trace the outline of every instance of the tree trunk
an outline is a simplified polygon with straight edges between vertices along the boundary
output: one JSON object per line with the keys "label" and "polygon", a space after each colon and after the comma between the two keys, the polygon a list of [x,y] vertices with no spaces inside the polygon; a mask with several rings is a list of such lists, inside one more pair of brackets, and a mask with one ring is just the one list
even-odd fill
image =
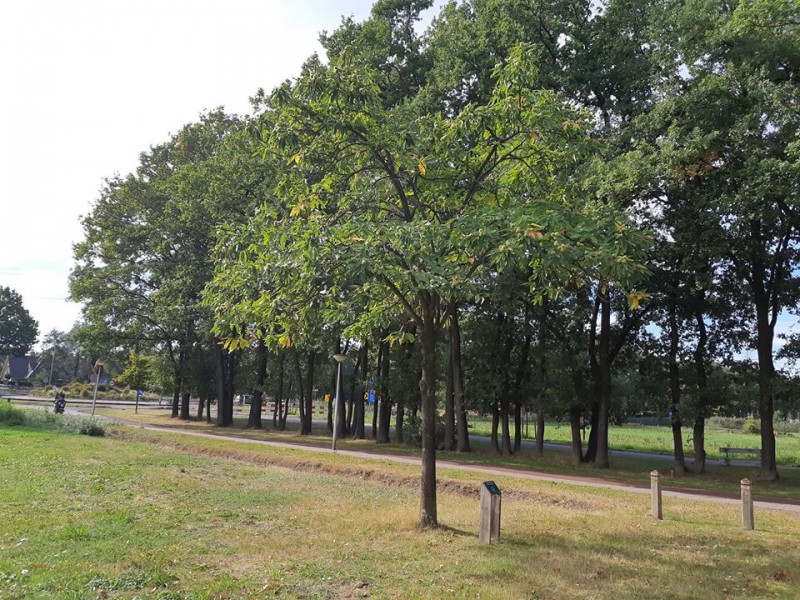
{"label": "tree trunk", "polygon": [[438,296],[425,292],[419,292],[418,297],[421,318],[422,366],[419,384],[422,412],[422,459],[419,528],[435,527],[438,523],[437,511],[436,466],[436,344],[437,331],[435,320],[435,314],[439,300]]}
{"label": "tree trunk", "polygon": [[572,459],[574,464],[580,464],[583,460],[583,456],[581,436],[581,409],[577,407],[570,408],[571,447],[571,451]]}
{"label": "tree trunk", "polygon": [[761,477],[770,481],[778,480],[773,419],[774,413],[773,383],[774,379],[773,347],[774,337],[774,328],[778,313],[779,304],[776,298],[783,280],[778,276],[770,284],[766,283],[777,273],[774,265],[770,278],[766,278],[766,266],[761,252],[764,245],[762,230],[762,222],[755,218],[751,222],[751,236],[753,253],[751,258],[752,276],[750,283],[755,306],[758,363],[759,407],[761,430]]}
{"label": "tree trunk", "polygon": [[[499,324],[498,340],[503,348],[500,366],[501,370],[499,402],[500,415],[502,431],[501,450],[502,455],[513,455],[510,431],[510,418],[511,370],[511,358],[514,342],[513,321],[506,315],[502,315],[502,319]],[[502,342],[505,336],[505,343]]]}
{"label": "tree trunk", "polygon": [[181,400],[180,419],[187,421],[191,419],[190,410],[190,395],[189,391],[183,390]]}
{"label": "tree trunk", "polygon": [[395,427],[396,439],[397,443],[403,443],[404,439],[404,425],[405,407],[405,403],[401,396],[397,401],[396,423]]}
{"label": "tree trunk", "polygon": [[354,419],[355,397],[357,381],[357,375],[359,364],[359,357],[357,357],[353,370],[353,374],[350,381],[350,388],[346,403],[346,426],[343,434],[352,434],[354,427]]}
{"label": "tree trunk", "polygon": [[286,430],[287,424],[288,412],[290,407],[290,403],[294,393],[293,386],[295,382],[293,378],[289,378],[288,385],[286,391],[282,398],[280,405],[279,430],[284,431]]}
{"label": "tree trunk", "polygon": [[267,363],[267,354],[266,347],[263,341],[260,341],[257,350],[257,379],[255,388],[253,392],[248,419],[248,427],[259,429],[263,428],[262,417],[263,392],[266,379]]}
{"label": "tree trunk", "polygon": [[[181,390],[180,411],[179,420],[189,421],[191,419],[190,410],[190,394],[188,389],[188,383],[187,378],[182,375],[181,378]],[[182,373],[185,368],[186,362],[186,352],[181,352],[181,359],[180,361]]]}
{"label": "tree trunk", "polygon": [[514,453],[518,453],[521,449],[523,421],[523,412],[524,404],[519,393],[515,393],[514,406],[514,438],[513,449]]}
{"label": "tree trunk", "polygon": [[675,465],[676,473],[680,476],[686,475],[686,467],[682,438],[681,421],[679,408],[680,404],[680,375],[678,362],[679,340],[679,334],[677,318],[677,309],[675,303],[671,302],[669,308],[669,329],[668,333],[670,342],[669,349],[669,374],[671,403],[672,407],[671,414],[671,424]]}
{"label": "tree trunk", "polygon": [[501,453],[500,439],[499,438],[500,420],[499,407],[496,399],[493,399],[491,407],[491,414],[492,420],[491,425],[490,440],[491,446],[497,454]]}
{"label": "tree trunk", "polygon": [[385,444],[390,442],[390,435],[391,406],[389,392],[390,348],[384,334],[381,340],[379,354],[380,360],[378,372],[378,382],[379,392],[377,401],[378,405],[376,408],[379,416],[376,437],[377,444]]}
{"label": "tree trunk", "polygon": [[344,395],[344,363],[337,363],[337,383],[335,400],[336,404],[334,412],[334,417],[336,421],[335,426],[338,438],[344,437],[347,433],[346,405]]}
{"label": "tree trunk", "polygon": [[301,431],[301,435],[312,435],[313,403],[313,386],[315,365],[316,351],[310,350],[307,355],[307,380],[303,389],[305,393],[300,395],[301,417],[302,422]]}
{"label": "tree trunk", "polygon": [[544,452],[545,420],[543,413],[539,412],[538,411],[536,421],[536,451],[539,456],[543,456]]}
{"label": "tree trunk", "polygon": [[[178,361],[175,368],[174,379],[174,386],[172,404],[172,412],[171,417],[174,418],[178,417],[180,412],[180,395],[183,382],[183,374],[185,359],[185,353],[182,349],[178,354]],[[170,348],[170,353],[172,352]]]}
{"label": "tree trunk", "polygon": [[609,468],[609,449],[608,434],[611,397],[611,363],[610,348],[611,326],[611,309],[610,290],[608,282],[601,282],[598,291],[600,300],[601,326],[599,346],[600,386],[600,404],[598,412],[597,432],[597,454],[595,458],[595,465],[602,468]]}
{"label": "tree trunk", "polygon": [[[397,399],[396,430],[397,443],[403,443],[405,438],[404,431],[404,422],[406,402],[405,397],[401,396]],[[413,353],[413,345],[415,342],[407,345],[407,349],[401,363],[399,371],[402,373],[410,372]],[[417,326],[413,322],[409,327],[409,332],[416,336],[417,334]]]}
{"label": "tree trunk", "polygon": [[592,400],[589,420],[590,430],[589,438],[583,462],[595,462],[597,456],[598,440],[598,426],[600,415],[601,395],[601,370],[600,366],[597,336],[597,327],[601,301],[598,293],[594,301],[589,333],[589,350]]}
{"label": "tree trunk", "polygon": [[453,368],[452,353],[449,351],[446,367],[445,411],[444,418],[444,432],[443,449],[450,451],[454,450],[456,446],[455,431],[456,424],[455,420],[454,397]]}
{"label": "tree trunk", "polygon": [[[514,452],[519,452],[522,448],[522,410],[524,403],[522,400],[522,387],[525,383],[525,375],[528,371],[528,357],[530,356],[531,342],[531,333],[528,331],[525,336],[517,365],[517,370],[514,376],[514,383],[511,394],[514,399]],[[524,327],[528,329],[528,312],[526,308],[525,315],[525,323]]]}
{"label": "tree trunk", "polygon": [[357,361],[356,370],[353,378],[355,387],[356,374],[360,369],[361,376],[360,380],[361,384],[358,391],[355,395],[354,400],[353,435],[353,439],[365,439],[365,393],[368,374],[368,349],[367,342],[364,342],[359,352]]}
{"label": "tree trunk", "polygon": [[[547,312],[547,304],[543,302],[539,326],[539,337],[537,347],[538,360],[537,389],[538,405],[536,427],[536,451],[539,456],[543,456],[544,452],[544,437],[545,421],[544,417],[545,411],[546,371],[547,332],[546,328]],[[526,336],[526,347],[530,347],[530,336]]]}
{"label": "tree trunk", "polygon": [[233,385],[234,371],[233,354],[217,345],[216,361],[217,397],[217,425],[224,427],[232,425],[233,421]]}
{"label": "tree trunk", "polygon": [[774,372],[773,355],[774,327],[770,325],[768,315],[769,307],[757,306],[757,344],[759,368],[758,372],[759,394],[759,407],[761,431],[761,477],[769,481],[774,481],[779,478],[776,461],[776,449],[773,419],[774,413],[773,392]]}
{"label": "tree trunk", "polygon": [[[331,387],[333,391],[330,397],[327,408],[327,425],[329,433],[332,434],[333,432],[334,404],[338,393],[337,386],[338,362],[337,362],[332,372]],[[341,345],[341,339],[338,334],[335,337],[333,348],[333,355],[340,354],[342,350]]]}
{"label": "tree trunk", "polygon": [[298,406],[300,421],[300,435],[308,435],[305,411],[305,387],[299,353],[296,348],[293,351],[293,359],[295,370],[295,379],[297,383],[299,392],[298,397]]}
{"label": "tree trunk", "polygon": [[458,305],[452,301],[449,306],[449,313],[450,325],[449,329],[450,339],[450,360],[452,364],[453,392],[453,400],[456,423],[456,452],[471,452],[470,446],[466,407],[464,401],[464,376],[462,359],[460,325],[458,315]]}
{"label": "tree trunk", "polygon": [[280,350],[278,357],[276,384],[276,390],[274,395],[273,416],[273,428],[283,431],[285,428],[282,412],[283,404],[283,394],[285,371],[285,362],[286,350]]}
{"label": "tree trunk", "polygon": [[374,392],[374,401],[372,408],[371,439],[376,441],[378,436],[379,394],[379,386],[378,381],[381,375],[380,371],[382,358],[382,342],[383,334],[380,334],[379,338],[378,351],[376,358],[375,369],[375,379],[371,382],[367,382],[368,387],[367,394],[370,390]]}
{"label": "tree trunk", "polygon": [[703,473],[705,469],[706,459],[704,428],[706,417],[710,408],[710,395],[705,364],[705,349],[707,341],[707,331],[702,313],[698,310],[694,313],[698,328],[698,342],[694,352],[694,361],[697,378],[698,394],[699,400],[693,429],[694,467],[696,473]]}
{"label": "tree trunk", "polygon": [[200,394],[198,401],[197,421],[202,420],[203,414],[204,409],[206,400],[204,396]]}

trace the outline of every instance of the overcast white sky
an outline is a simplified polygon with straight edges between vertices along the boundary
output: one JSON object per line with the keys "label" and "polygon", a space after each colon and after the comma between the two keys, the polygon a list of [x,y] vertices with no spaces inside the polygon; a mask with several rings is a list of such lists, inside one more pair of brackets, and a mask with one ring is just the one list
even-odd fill
{"label": "overcast white sky", "polygon": [[0,7],[0,285],[16,289],[44,334],[52,329],[69,330],[80,314],[79,306],[67,301],[73,244],[82,238],[80,218],[88,213],[105,177],[134,171],[140,153],[196,119],[201,112],[221,105],[238,114],[249,112],[248,99],[260,86],[268,90],[296,74],[305,58],[318,49],[318,32],[336,28],[342,14],[362,19],[368,16],[372,0],[135,0],[5,0]]}

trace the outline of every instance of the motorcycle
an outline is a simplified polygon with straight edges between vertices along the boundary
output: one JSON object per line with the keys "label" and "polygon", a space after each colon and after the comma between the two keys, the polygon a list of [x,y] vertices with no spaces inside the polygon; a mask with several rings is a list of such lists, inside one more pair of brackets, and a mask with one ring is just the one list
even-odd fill
{"label": "motorcycle", "polygon": [[55,399],[54,404],[54,410],[55,414],[64,414],[66,403],[65,397],[62,394]]}

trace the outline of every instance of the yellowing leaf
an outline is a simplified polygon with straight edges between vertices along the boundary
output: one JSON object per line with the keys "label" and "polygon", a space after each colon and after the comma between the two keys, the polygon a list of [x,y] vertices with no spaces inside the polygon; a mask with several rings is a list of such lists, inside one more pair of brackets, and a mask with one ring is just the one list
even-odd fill
{"label": "yellowing leaf", "polygon": [[290,158],[290,162],[294,162],[294,163],[299,165],[302,159],[302,155],[299,151],[298,153],[296,153]]}
{"label": "yellowing leaf", "polygon": [[293,206],[290,212],[290,216],[293,217],[299,216],[305,207],[305,204],[301,202]]}
{"label": "yellowing leaf", "polygon": [[629,306],[632,310],[637,310],[641,301],[646,299],[648,295],[644,292],[634,290],[627,294]]}
{"label": "yellowing leaf", "polygon": [[424,176],[426,175],[426,166],[423,160],[421,158],[418,163],[418,168],[421,175]]}
{"label": "yellowing leaf", "polygon": [[288,334],[284,334],[279,337],[278,342],[285,348],[290,348],[292,345],[291,338]]}
{"label": "yellowing leaf", "polygon": [[528,236],[532,238],[537,239],[544,237],[543,233],[540,230],[535,227],[530,227],[526,232]]}

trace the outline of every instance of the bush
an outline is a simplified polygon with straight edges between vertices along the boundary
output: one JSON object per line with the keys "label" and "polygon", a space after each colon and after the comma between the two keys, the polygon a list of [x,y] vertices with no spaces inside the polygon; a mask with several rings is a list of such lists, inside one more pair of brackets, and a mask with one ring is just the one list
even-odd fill
{"label": "bush", "polygon": [[745,433],[754,434],[761,434],[760,423],[755,417],[751,416],[745,420],[743,424],[742,429]]}
{"label": "bush", "polygon": [[18,426],[24,424],[25,418],[24,412],[16,408],[9,403],[2,403],[0,406],[0,423],[3,423],[9,426]]}
{"label": "bush", "polygon": [[41,410],[24,410],[7,403],[0,403],[0,422],[8,426],[16,426],[23,425],[45,429],[57,429],[69,433],[86,435],[96,437],[101,437],[105,435],[105,428],[100,422],[92,418],[68,415],[56,415],[52,412]]}
{"label": "bush", "polygon": [[[406,442],[418,446],[422,446],[422,422],[419,412],[416,416],[408,415],[404,424],[404,436]],[[436,443],[437,447],[443,443],[445,426],[443,415],[437,413],[436,418]]]}
{"label": "bush", "polygon": [[80,426],[79,431],[80,434],[95,437],[102,437],[105,435],[105,431],[104,427],[95,421],[86,421]]}

